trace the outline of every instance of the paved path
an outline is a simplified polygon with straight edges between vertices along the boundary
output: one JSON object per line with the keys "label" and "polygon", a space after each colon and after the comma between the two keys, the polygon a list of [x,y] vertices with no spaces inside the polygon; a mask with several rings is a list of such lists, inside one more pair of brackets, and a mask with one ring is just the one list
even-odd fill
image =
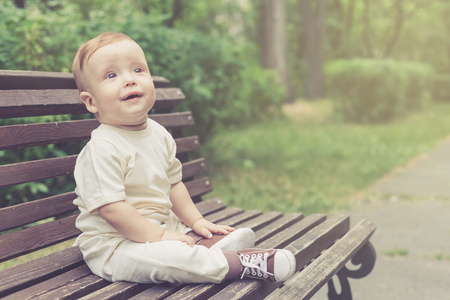
{"label": "paved path", "polygon": [[[371,240],[377,250],[377,261],[374,269],[368,277],[351,281],[353,299],[374,300],[395,300],[399,299],[418,300],[450,300],[450,139],[447,139],[434,150],[415,159],[405,167],[400,169],[386,177],[373,187],[373,192],[376,197],[371,203],[364,204],[349,213],[353,224],[362,219],[367,218],[377,225],[377,230]],[[323,288],[313,299],[317,300],[326,299],[327,288]]]}

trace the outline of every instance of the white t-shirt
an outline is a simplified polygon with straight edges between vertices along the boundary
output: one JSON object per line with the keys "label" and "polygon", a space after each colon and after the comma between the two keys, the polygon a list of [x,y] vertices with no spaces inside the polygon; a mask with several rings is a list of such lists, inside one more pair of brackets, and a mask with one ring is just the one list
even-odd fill
{"label": "white t-shirt", "polygon": [[140,214],[152,222],[163,227],[169,217],[171,205],[169,198],[171,185],[181,181],[182,177],[180,161],[175,157],[176,151],[176,143],[170,134],[164,127],[152,120],[148,119],[147,128],[141,131],[130,131],[102,124],[92,132],[91,139],[79,155],[77,159],[74,174],[77,187],[75,191],[78,196],[73,202],[81,209],[75,225],[83,232],[76,241],[78,245],[92,237],[102,236],[108,238],[120,237],[122,236],[98,214],[97,209],[104,205],[123,200],[135,207]]}

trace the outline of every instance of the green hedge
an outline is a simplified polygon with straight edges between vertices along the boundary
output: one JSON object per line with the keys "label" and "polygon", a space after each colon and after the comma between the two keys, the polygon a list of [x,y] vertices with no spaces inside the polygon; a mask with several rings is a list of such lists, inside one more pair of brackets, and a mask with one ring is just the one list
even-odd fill
{"label": "green hedge", "polygon": [[424,106],[429,101],[429,80],[433,74],[431,67],[419,63],[379,59],[352,59],[350,60],[337,60],[328,64],[326,70],[329,93],[335,104],[336,111],[344,120],[365,123],[374,123],[390,121],[397,117]]}
{"label": "green hedge", "polygon": [[445,102],[450,102],[450,75],[446,74],[438,74],[432,77],[431,88],[432,96],[434,100]]}

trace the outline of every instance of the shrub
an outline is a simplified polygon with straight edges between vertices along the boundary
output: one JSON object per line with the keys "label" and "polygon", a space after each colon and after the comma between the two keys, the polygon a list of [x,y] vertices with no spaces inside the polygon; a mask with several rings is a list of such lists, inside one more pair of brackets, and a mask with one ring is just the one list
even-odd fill
{"label": "shrub", "polygon": [[0,69],[23,70],[52,71],[59,71],[70,72],[72,60],[76,50],[83,40],[82,32],[84,24],[79,24],[73,20],[81,17],[75,5],[67,3],[56,11],[50,10],[44,10],[39,3],[30,4],[27,9],[20,9],[14,6],[13,1],[1,1],[0,6],[2,12],[0,15],[0,42],[2,46],[0,48]]}
{"label": "shrub", "polygon": [[213,133],[216,126],[228,126],[259,121],[265,118],[278,115],[281,110],[281,102],[283,94],[282,87],[275,81],[275,74],[271,71],[261,69],[256,62],[249,61],[247,45],[238,44],[226,39],[219,39],[212,36],[206,36],[196,31],[173,29],[159,26],[147,27],[140,24],[131,25],[127,32],[139,43],[146,53],[152,73],[169,78],[172,86],[180,87],[187,97],[187,101],[180,108],[193,110],[197,125],[195,130],[203,137],[209,136]]}
{"label": "shrub", "polygon": [[431,80],[431,90],[432,96],[434,100],[446,102],[450,102],[450,75],[444,74],[438,74],[434,76],[433,76]]}
{"label": "shrub", "polygon": [[161,24],[163,18],[151,17],[128,6],[114,2],[111,8],[107,5],[102,8],[107,11],[120,8],[120,15],[113,12],[109,14],[94,6],[91,10],[82,12],[80,6],[75,3],[66,2],[60,7],[53,9],[45,8],[44,4],[27,4],[27,9],[17,9],[11,1],[4,1],[0,6],[6,13],[0,15],[0,28],[4,34],[0,35],[0,44],[6,46],[0,48],[0,69],[14,69],[70,72],[72,60],[79,45],[103,31],[119,31],[128,34],[140,44],[146,54],[152,74],[165,77],[171,80],[173,86],[180,87],[188,98],[179,109],[185,109],[187,105],[193,112],[196,120],[196,130],[203,137],[211,135],[217,126],[228,126],[257,121],[277,115],[281,111],[282,87],[276,82],[274,72],[261,69],[254,53],[248,44],[238,43],[223,37],[213,36],[185,28],[168,28]]}
{"label": "shrub", "polygon": [[326,72],[328,78],[327,82],[331,97],[334,101],[337,112],[344,120],[365,123],[386,122],[406,113],[423,107],[429,98],[429,84],[428,80],[433,73],[431,67],[419,63],[379,59],[352,59],[350,60],[337,60],[327,65]]}

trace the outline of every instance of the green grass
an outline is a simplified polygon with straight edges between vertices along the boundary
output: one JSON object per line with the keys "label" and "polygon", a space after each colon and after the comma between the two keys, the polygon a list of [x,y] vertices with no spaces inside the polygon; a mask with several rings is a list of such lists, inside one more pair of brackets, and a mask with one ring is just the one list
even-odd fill
{"label": "green grass", "polygon": [[285,212],[300,211],[307,213],[328,212],[338,209],[350,209],[355,203],[357,194],[362,194],[379,179],[396,168],[404,165],[415,156],[430,150],[450,134],[450,122],[448,118],[450,111],[450,104],[440,103],[434,104],[422,111],[388,124],[370,125],[351,124],[337,121],[333,117],[331,104],[328,100],[310,103],[300,102],[286,110],[289,116],[281,120],[257,124],[250,127],[221,132],[206,144],[212,182],[215,190],[212,195],[220,197],[230,205],[235,205],[246,209],[277,210]]}
{"label": "green grass", "polygon": [[404,248],[397,247],[390,250],[387,250],[382,252],[383,255],[391,257],[395,257],[402,256],[402,257],[410,255],[408,250]]}
{"label": "green grass", "polygon": [[436,260],[450,260],[450,254],[448,253],[436,253],[434,256]]}

